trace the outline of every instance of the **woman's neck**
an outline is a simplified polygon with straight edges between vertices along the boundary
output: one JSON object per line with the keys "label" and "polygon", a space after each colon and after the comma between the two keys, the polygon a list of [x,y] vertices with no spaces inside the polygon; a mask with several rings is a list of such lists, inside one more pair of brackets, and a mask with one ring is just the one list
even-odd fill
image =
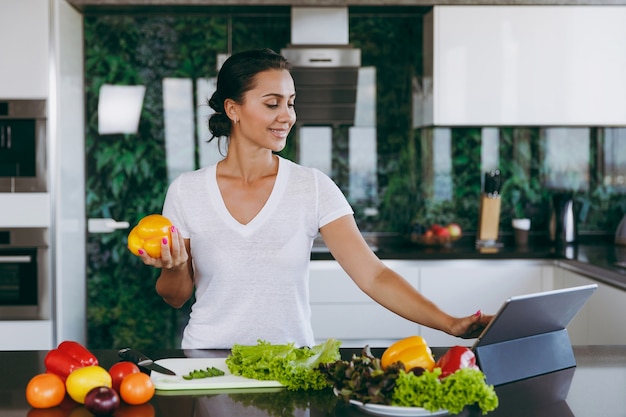
{"label": "woman's neck", "polygon": [[238,178],[246,183],[252,183],[259,179],[276,175],[278,171],[278,157],[269,150],[265,150],[253,152],[243,153],[233,149],[229,149],[226,158],[218,163],[217,172],[218,175],[232,178]]}

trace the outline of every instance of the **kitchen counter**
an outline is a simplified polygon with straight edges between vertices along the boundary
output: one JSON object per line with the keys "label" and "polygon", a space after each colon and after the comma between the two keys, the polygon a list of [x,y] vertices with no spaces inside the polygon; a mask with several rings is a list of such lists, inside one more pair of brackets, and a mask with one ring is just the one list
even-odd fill
{"label": "kitchen counter", "polygon": [[[503,235],[500,248],[476,248],[474,236],[467,236],[447,246],[424,246],[411,243],[401,237],[393,235],[364,235],[366,241],[381,259],[386,260],[505,260],[517,259],[544,260],[548,262],[554,262],[557,266],[565,268],[620,289],[626,290],[626,246],[621,246],[608,242],[606,238],[582,238],[580,243],[563,246],[556,246],[543,239],[535,237],[527,247],[517,247],[510,236]],[[313,260],[330,260],[334,259],[320,239],[315,243],[311,258]]]}
{"label": "kitchen counter", "polygon": [[[624,415],[626,408],[623,397],[626,390],[626,346],[575,346],[576,367],[496,387],[501,406],[488,416],[577,417],[596,417],[602,415]],[[362,416],[367,415],[335,398],[330,390],[305,392],[232,390],[227,392],[197,391],[193,392],[159,393],[145,406],[124,406],[117,411],[116,416],[149,417],[161,417],[308,416],[322,417],[327,416]],[[4,417],[59,417],[63,416],[86,417],[91,415],[81,406],[67,409],[31,410],[25,399],[25,386],[31,377],[44,371],[43,361],[47,351],[23,351],[19,352],[0,352],[3,376],[0,380],[0,414]],[[154,359],[191,356],[196,357],[225,357],[228,351],[198,351],[166,350],[144,352]],[[116,350],[95,351],[101,365],[107,368],[118,360]],[[359,349],[342,349],[342,355],[347,359],[354,353],[359,353]],[[467,408],[461,416],[480,416],[478,410]],[[436,358],[444,352],[446,348],[433,348]],[[381,348],[372,350],[376,356],[381,356]]]}

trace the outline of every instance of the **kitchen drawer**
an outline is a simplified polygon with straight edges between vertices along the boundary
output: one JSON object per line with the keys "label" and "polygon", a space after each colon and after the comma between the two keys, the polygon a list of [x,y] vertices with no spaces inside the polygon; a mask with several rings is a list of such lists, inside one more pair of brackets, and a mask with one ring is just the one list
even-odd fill
{"label": "kitchen drawer", "polygon": [[[376,341],[385,340],[397,340],[409,336],[417,334],[418,325],[401,317],[379,305],[374,303],[366,304],[344,304],[322,305],[312,305],[312,324],[316,340],[325,340],[329,337],[344,341],[344,347],[351,339],[364,344],[366,340],[370,345]],[[389,344],[387,341],[385,346]]]}
{"label": "kitchen drawer", "polygon": [[52,321],[46,320],[25,321],[0,321],[0,350],[49,350],[54,348],[53,333],[53,325]]}
{"label": "kitchen drawer", "polygon": [[[366,344],[380,346],[387,346],[392,342],[398,339],[417,334],[418,328],[417,324],[409,321],[384,308],[374,301],[357,286],[336,261],[312,261],[310,269],[310,299],[312,311],[312,324],[316,340],[322,341],[332,337],[342,341],[344,347],[362,347]],[[401,275],[417,288],[418,276],[417,263],[413,261],[392,260],[384,261],[386,265]]]}
{"label": "kitchen drawer", "polygon": [[[310,300],[311,304],[320,303],[335,303],[374,302],[368,295],[363,292],[345,272],[336,261],[312,261],[310,268]],[[390,261],[383,261],[386,265],[401,275],[415,287],[417,287],[418,275],[417,263],[413,261],[409,261],[392,260]]]}
{"label": "kitchen drawer", "polygon": [[2,207],[2,215],[0,219],[0,227],[49,227],[51,224],[51,198],[49,193],[0,193],[0,207]]}

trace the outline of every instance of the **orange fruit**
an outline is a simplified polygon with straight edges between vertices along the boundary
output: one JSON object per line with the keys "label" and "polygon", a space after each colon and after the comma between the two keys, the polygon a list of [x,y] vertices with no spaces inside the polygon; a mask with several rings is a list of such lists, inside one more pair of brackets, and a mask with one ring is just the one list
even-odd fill
{"label": "orange fruit", "polygon": [[35,375],[28,383],[26,389],[26,398],[28,403],[34,408],[51,408],[60,405],[64,398],[66,393],[65,385],[60,377],[54,374],[48,373]]}
{"label": "orange fruit", "polygon": [[149,375],[142,373],[132,373],[124,377],[120,386],[120,395],[123,401],[128,404],[137,405],[146,403],[152,398],[155,392],[155,387]]}

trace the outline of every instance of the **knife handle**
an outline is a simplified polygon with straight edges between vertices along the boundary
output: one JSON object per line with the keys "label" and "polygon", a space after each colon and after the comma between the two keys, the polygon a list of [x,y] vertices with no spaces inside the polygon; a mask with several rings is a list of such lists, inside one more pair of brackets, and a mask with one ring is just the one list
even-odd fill
{"label": "knife handle", "polygon": [[118,351],[119,356],[124,359],[132,362],[138,364],[148,361],[148,362],[152,362],[151,360],[140,352],[136,350],[128,348],[123,348]]}

